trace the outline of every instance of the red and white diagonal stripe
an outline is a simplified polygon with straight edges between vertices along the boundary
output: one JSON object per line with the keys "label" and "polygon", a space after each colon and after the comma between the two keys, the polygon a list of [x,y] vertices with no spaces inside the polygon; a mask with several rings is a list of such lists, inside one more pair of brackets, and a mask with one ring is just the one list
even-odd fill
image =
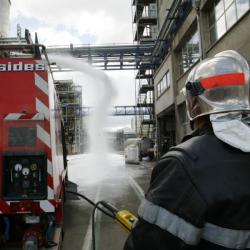
{"label": "red and white diagonal stripe", "polygon": [[44,114],[45,118],[45,125],[46,126],[42,127],[39,125],[37,125],[37,136],[39,139],[45,146],[47,153],[47,184],[48,200],[53,199],[54,199],[54,194],[53,173],[52,162],[51,147],[50,126],[50,122],[49,124],[50,119],[49,102],[49,92],[48,79],[47,70],[46,72],[36,73],[35,74],[36,97],[36,109],[37,113],[41,113]]}
{"label": "red and white diagonal stripe", "polygon": [[[48,78],[47,71],[44,72],[34,73],[34,77],[36,89],[36,101],[35,105],[37,114],[33,115],[29,115],[22,113],[11,113],[5,116],[4,120],[12,121],[19,120],[44,120],[44,126],[37,125],[37,136],[40,141],[44,144],[45,150],[47,153],[47,200],[39,201],[41,209],[45,212],[55,212],[54,192],[53,171],[52,162],[51,147],[50,126],[50,122],[49,99],[49,93]],[[10,213],[10,202],[0,201],[0,213]]]}

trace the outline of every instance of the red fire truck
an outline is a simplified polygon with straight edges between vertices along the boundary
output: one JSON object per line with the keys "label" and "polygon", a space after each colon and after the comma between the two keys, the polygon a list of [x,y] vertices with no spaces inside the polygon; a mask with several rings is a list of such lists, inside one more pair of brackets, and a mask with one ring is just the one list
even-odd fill
{"label": "red fire truck", "polygon": [[35,247],[54,244],[53,239],[55,231],[62,228],[63,218],[64,185],[66,180],[65,151],[63,147],[61,112],[53,82],[50,66],[47,57],[45,47],[36,43],[32,43],[28,38],[19,40],[17,44],[10,39],[0,39],[0,246],[16,244],[22,245],[24,249],[36,249]]}

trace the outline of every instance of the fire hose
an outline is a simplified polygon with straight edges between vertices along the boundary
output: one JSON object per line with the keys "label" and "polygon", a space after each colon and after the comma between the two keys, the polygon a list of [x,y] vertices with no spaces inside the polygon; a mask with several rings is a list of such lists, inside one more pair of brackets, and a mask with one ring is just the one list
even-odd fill
{"label": "fire hose", "polygon": [[130,212],[126,210],[118,210],[116,207],[109,203],[105,201],[100,201],[96,203],[91,200],[87,197],[83,195],[76,192],[70,191],[66,191],[66,192],[80,197],[87,201],[87,202],[93,206],[92,215],[91,214],[92,222],[92,250],[96,250],[95,231],[95,214],[97,209],[103,213],[107,216],[117,221],[120,226],[128,232],[130,232],[137,221],[138,220],[136,216],[135,216]]}

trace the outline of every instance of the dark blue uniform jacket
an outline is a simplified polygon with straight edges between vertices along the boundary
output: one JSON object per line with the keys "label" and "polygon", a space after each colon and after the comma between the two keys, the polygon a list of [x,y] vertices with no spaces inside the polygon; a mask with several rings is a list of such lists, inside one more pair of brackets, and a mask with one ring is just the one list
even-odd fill
{"label": "dark blue uniform jacket", "polygon": [[151,183],[145,198],[138,211],[139,221],[131,233],[125,245],[124,250],[169,250],[188,249],[211,250],[234,249],[250,249],[250,153],[245,153],[228,145],[216,138],[210,126],[206,126],[198,132],[198,135],[194,136],[180,145],[172,148],[159,162],[152,172]]}

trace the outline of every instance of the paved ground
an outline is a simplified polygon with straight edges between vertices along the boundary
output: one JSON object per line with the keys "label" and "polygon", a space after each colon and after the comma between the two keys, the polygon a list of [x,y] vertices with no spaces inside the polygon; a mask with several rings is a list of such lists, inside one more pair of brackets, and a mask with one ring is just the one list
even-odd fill
{"label": "paved ground", "polygon": [[[105,170],[100,166],[96,166],[94,162],[91,170],[92,163],[88,156],[83,155],[81,156],[70,158],[70,162],[69,177],[79,185],[79,192],[89,197],[96,202],[100,200],[105,200],[115,205],[117,208],[130,210],[131,212],[136,213],[138,207],[143,197],[143,195],[148,185],[153,163],[143,162],[142,165],[125,165],[123,156],[116,154],[109,156],[109,165],[104,164]],[[63,248],[65,250],[92,250],[91,238],[91,215],[92,207],[83,200],[73,200],[66,202],[65,213],[65,234]],[[96,250],[117,250],[122,249],[128,234],[114,221],[106,216],[98,212],[96,219],[96,237],[97,245]],[[90,174],[96,174],[95,178]]]}

